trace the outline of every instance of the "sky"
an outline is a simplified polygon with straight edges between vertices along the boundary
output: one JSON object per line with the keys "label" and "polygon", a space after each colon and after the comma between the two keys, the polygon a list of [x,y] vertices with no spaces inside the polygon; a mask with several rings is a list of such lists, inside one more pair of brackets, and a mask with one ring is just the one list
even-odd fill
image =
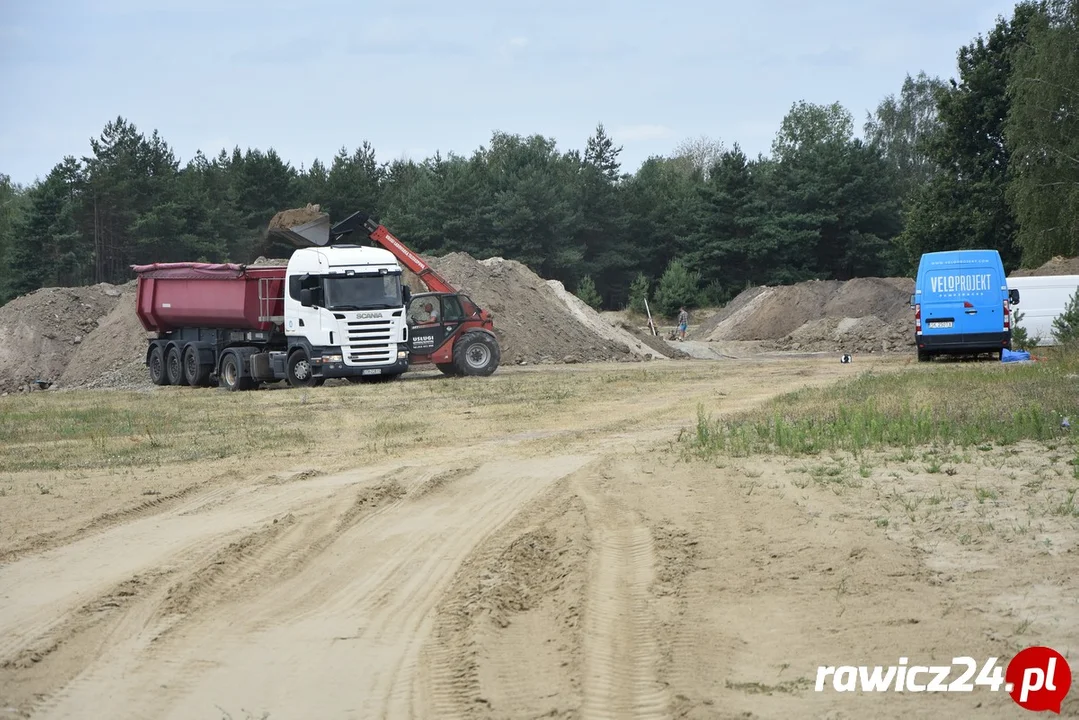
{"label": "sky", "polygon": [[184,164],[199,150],[211,156],[226,147],[271,149],[299,169],[369,140],[380,161],[474,152],[497,131],[553,137],[561,150],[582,149],[600,122],[621,147],[622,170],[633,173],[650,155],[670,155],[682,140],[704,136],[754,155],[767,152],[782,119],[795,102],[841,103],[853,114],[857,130],[885,96],[898,92],[907,73],[955,77],[957,51],[1011,12],[1015,3],[1002,0],[843,0],[739,2],[724,0],[454,0],[312,0],[306,3],[255,0],[0,0],[0,173],[23,185],[45,176],[65,155],[84,156],[107,122],[123,116],[147,135],[157,129]]}

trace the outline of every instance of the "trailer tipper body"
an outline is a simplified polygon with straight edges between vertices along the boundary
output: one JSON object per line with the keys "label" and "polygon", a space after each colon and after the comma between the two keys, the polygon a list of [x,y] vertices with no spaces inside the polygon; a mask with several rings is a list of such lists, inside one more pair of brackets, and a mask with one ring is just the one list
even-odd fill
{"label": "trailer tipper body", "polygon": [[157,384],[204,386],[215,382],[231,390],[244,390],[285,379],[292,386],[316,386],[330,378],[345,378],[354,382],[394,379],[409,368],[408,327],[405,318],[400,266],[390,252],[376,248],[340,245],[296,250],[286,266],[253,267],[235,264],[163,263],[133,267],[138,276],[137,313],[143,327],[157,335],[149,343],[146,356],[151,378]]}

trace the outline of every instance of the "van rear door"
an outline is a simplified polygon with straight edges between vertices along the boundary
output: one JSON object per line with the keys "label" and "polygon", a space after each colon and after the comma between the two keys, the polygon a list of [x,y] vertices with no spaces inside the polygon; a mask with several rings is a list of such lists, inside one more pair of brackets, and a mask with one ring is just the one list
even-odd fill
{"label": "van rear door", "polygon": [[960,342],[967,336],[1002,332],[1004,327],[1003,302],[1001,286],[1003,279],[992,265],[964,265],[955,267],[932,268],[926,274],[920,300],[923,335],[960,335]]}

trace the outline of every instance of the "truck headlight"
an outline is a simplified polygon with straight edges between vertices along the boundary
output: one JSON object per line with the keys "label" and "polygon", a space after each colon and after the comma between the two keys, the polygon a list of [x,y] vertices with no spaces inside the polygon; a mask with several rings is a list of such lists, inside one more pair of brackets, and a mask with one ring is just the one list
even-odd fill
{"label": "truck headlight", "polygon": [[322,358],[323,363],[338,363],[342,362],[342,355],[323,355]]}
{"label": "truck headlight", "polygon": [[399,350],[397,354],[398,359],[402,359],[406,358],[408,354],[407,351],[403,350]]}

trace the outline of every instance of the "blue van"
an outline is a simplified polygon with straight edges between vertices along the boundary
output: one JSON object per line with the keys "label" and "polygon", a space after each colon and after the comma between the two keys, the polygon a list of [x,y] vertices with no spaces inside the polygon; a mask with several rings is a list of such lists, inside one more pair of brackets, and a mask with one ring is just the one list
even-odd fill
{"label": "blue van", "polygon": [[1001,354],[1004,349],[1011,349],[1010,306],[1019,303],[1018,290],[1009,290],[1001,257],[996,250],[979,249],[936,252],[923,254],[920,260],[911,305],[915,312],[915,342],[919,361],[930,361],[935,355],[994,353]]}

